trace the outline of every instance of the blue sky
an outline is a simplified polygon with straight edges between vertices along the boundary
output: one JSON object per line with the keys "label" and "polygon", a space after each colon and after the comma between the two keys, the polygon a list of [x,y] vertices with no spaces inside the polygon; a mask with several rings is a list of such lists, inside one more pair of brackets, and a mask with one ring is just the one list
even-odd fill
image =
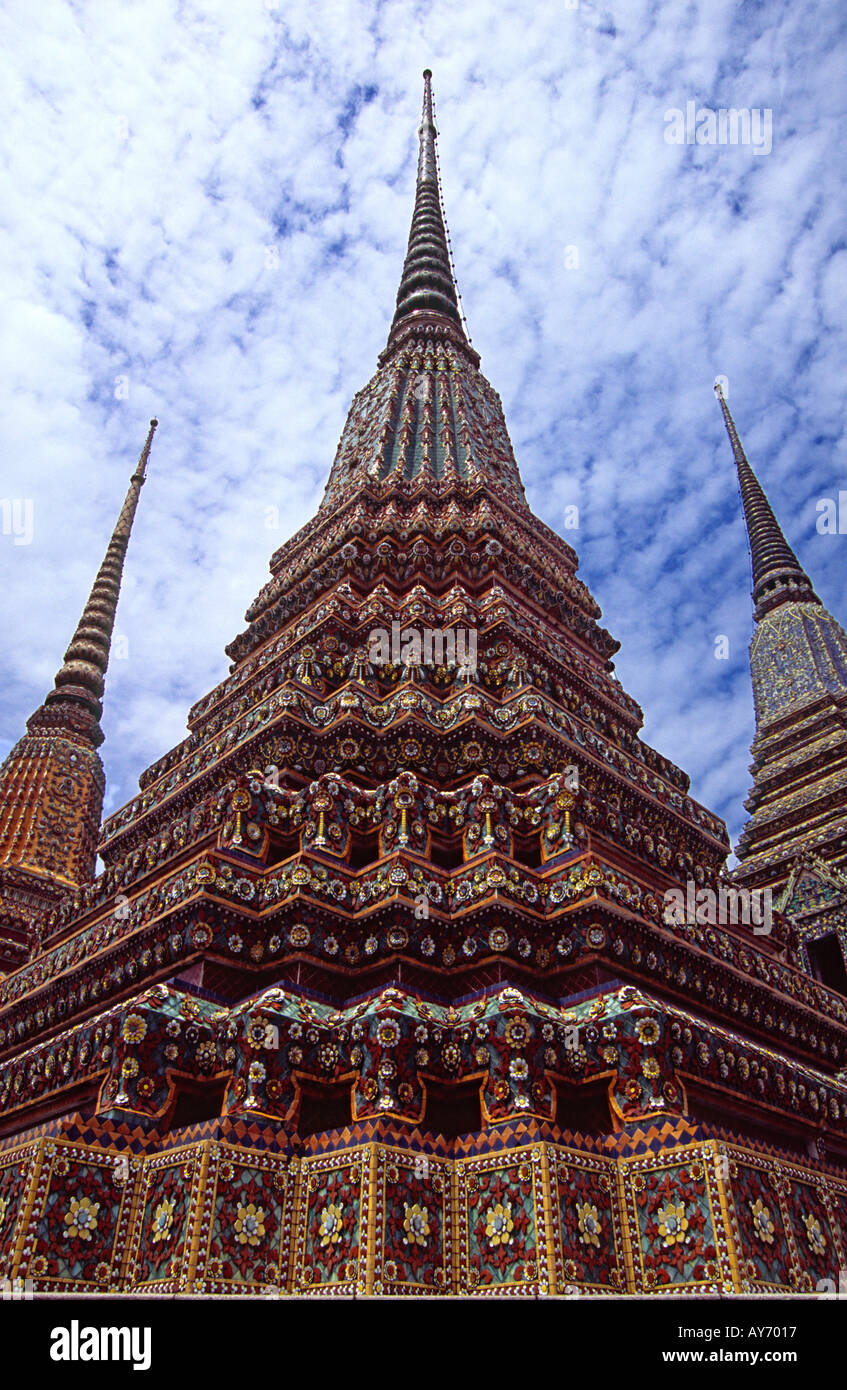
{"label": "blue sky", "polygon": [[[129,552],[116,631],[126,655],[110,664],[104,722],[108,812],[131,797],[141,771],[182,737],[189,706],[227,673],[224,647],[243,627],[243,612],[265,580],[270,553],[316,510],[352,394],[369,379],[390,324],[411,212],[422,67],[433,68],[442,178],[460,288],[481,367],[500,394],[531,505],[560,532],[567,505],[579,506],[580,529],[564,533],[620,647],[616,672],[645,710],[644,737],[690,772],[693,794],[726,818],[734,840],[743,822],[753,718],[746,650],[751,628],[749,561],[731,456],[711,387],[720,372],[749,456],[821,598],[843,620],[845,536],[817,534],[815,501],[847,487],[845,433],[847,239],[844,216],[847,13],[839,4],[670,3],[426,3],[213,3],[6,3],[0,22],[6,78],[2,102],[4,194],[0,208],[0,428],[3,464],[0,498],[32,499],[32,544],[0,534],[6,663],[0,699],[0,756],[8,750],[48,688],[78,618],[153,413],[161,422]],[[772,111],[772,147],[668,144],[666,114],[687,104]],[[717,636],[729,637],[729,660],[714,658]]]}

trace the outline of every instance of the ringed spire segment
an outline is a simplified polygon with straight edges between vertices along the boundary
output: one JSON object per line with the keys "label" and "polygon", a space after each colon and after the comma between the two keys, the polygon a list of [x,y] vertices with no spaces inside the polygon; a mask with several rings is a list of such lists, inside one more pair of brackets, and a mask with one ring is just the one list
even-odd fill
{"label": "ringed spire segment", "polygon": [[432,105],[431,70],[424,71],[424,94],[420,130],[415,201],[406,257],[397,296],[396,307],[389,337],[390,342],[400,325],[429,315],[448,320],[459,331],[463,342],[465,337],[451,265],[440,195],[436,157],[437,131],[434,122]]}
{"label": "ringed spire segment", "polygon": [[765,493],[748,461],[719,380],[714,387],[735,458],[744,513],[749,538],[752,566],[754,613],[757,622],[768,611],[787,601],[820,603],[809,578],[785,538]]}
{"label": "ringed spire segment", "polygon": [[123,572],[124,562],[141,489],[144,482],[153,436],[159,421],[152,419],[147,436],[104,558],[78,625],[55,679],[55,688],[46,696],[45,704],[68,700],[87,707],[98,721],[102,711],[101,702]]}

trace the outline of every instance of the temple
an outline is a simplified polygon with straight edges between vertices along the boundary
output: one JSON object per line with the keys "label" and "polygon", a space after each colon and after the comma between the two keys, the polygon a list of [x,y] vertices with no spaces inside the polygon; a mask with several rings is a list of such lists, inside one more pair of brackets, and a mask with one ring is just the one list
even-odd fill
{"label": "temple", "polygon": [[[228,649],[230,673],[189,712],[187,736],[141,775],[138,795],[99,826],[104,780],[95,747],[109,640],[142,464],[57,685],[0,771],[3,969],[0,985],[0,1271],[41,1293],[119,1291],[131,1294],[472,1297],[813,1291],[847,1265],[847,998],[813,953],[840,891],[837,758],[842,755],[844,633],[825,611],[783,537],[742,452],[724,401],[754,550],[756,781],[736,879],[726,877],[726,826],[691,796],[687,775],[641,739],[642,712],[614,675],[615,643],[577,569],[577,554],[529,510],[500,402],[465,331],[445,227],[430,76],[426,71],[412,224],[393,319],[373,376],[352,402],[317,515],[271,557],[269,578]],[[745,892],[778,885],[773,912],[745,915]]]}
{"label": "temple", "polygon": [[745,805],[750,814],[739,841],[734,881],[749,891],[769,890],[798,933],[799,960],[815,977],[847,995],[844,954],[847,944],[847,633],[821,602],[790,546],[748,461],[720,386],[715,388],[735,457],[751,553],[755,630],[749,651],[756,720],[752,769],[754,784]]}
{"label": "temple", "polygon": [[10,970],[27,959],[37,945],[43,915],[68,893],[93,881],[105,786],[103,765],[97,750],[104,740],[99,721],[102,714],[102,699],[125,556],[157,422],[153,421],[102,564],[52,690],[27,722],[27,731],[0,768],[0,972]]}

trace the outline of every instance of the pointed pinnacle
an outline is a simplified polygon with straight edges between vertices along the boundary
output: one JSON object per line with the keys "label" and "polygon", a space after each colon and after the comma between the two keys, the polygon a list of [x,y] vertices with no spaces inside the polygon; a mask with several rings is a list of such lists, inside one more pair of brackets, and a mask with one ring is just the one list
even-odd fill
{"label": "pointed pinnacle", "polygon": [[87,707],[98,721],[102,710],[101,701],[122,577],[123,565],[141,488],[144,482],[153,437],[158,421],[153,419],[141,454],[103,560],[73,638],[65,654],[63,664],[55,678],[55,689],[46,696],[45,704],[68,699]]}
{"label": "pointed pinnacle", "polygon": [[415,202],[407,250],[390,337],[394,334],[400,322],[415,314],[439,315],[458,327],[464,340],[456,290],[453,278],[440,198],[435,148],[437,133],[433,119],[431,81],[431,71],[424,71],[424,93],[422,117],[419,129],[419,150]]}
{"label": "pointed pinnacle", "polygon": [[428,69],[424,71],[424,96],[422,118],[419,134],[420,142],[417,181],[418,185],[429,180],[437,184],[437,171],[435,159],[435,141],[437,134],[432,111],[431,71]]}
{"label": "pointed pinnacle", "polygon": [[787,601],[820,603],[809,579],[785,538],[766,496],[748,461],[718,380],[714,388],[732,447],[737,469],[744,513],[749,539],[752,565],[754,616],[757,621],[769,611]]}

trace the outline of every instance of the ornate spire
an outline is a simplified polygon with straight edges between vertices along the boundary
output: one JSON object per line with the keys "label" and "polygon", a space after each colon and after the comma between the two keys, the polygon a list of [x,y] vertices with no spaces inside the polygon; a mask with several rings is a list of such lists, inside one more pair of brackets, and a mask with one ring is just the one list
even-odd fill
{"label": "ornate spire", "polygon": [[101,702],[125,555],[157,421],[153,419],[121,511],[91,593],[52,690],[27,722],[27,730],[0,768],[0,972],[16,965],[37,947],[44,913],[68,893],[93,880],[105,782],[102,763],[96,750],[104,739],[100,728]]}
{"label": "ornate spire", "polygon": [[[409,244],[390,334],[371,381],[354,397],[338,446],[318,516],[271,557],[271,578],[245,613],[249,627],[225,648],[236,664],[264,642],[290,607],[295,584],[307,581],[314,595],[336,582],[338,567],[349,569],[362,547],[381,566],[386,555],[418,533],[413,558],[405,555],[401,564],[428,565],[427,545],[417,529],[438,511],[447,526],[460,505],[465,528],[492,528],[511,538],[518,523],[536,532],[541,525],[529,510],[499,397],[479,369],[481,360],[463,330],[440,203],[429,69],[426,73],[415,201]],[[338,552],[317,563],[312,544],[330,514],[334,518],[330,544]],[[601,612],[578,580],[573,583],[583,610],[578,621],[593,624]],[[609,634],[591,627],[591,641],[606,662],[618,647]],[[576,570],[577,554],[551,531],[545,533],[568,569]],[[421,501],[424,511],[409,511]]]}
{"label": "ornate spire", "polygon": [[754,615],[757,622],[769,611],[787,601],[820,603],[809,579],[786,540],[768,500],[747,459],[720,384],[716,382],[714,387],[734,453],[751,552],[753,585]]}
{"label": "ornate spire", "polygon": [[141,488],[144,482],[152,440],[158,421],[153,419],[136,469],[132,476],[123,506],[99,571],[74,636],[65,654],[63,664],[55,678],[55,689],[47,695],[45,704],[61,701],[72,701],[89,709],[98,721],[102,712],[101,701],[122,577],[123,566]]}
{"label": "ornate spire", "polygon": [[783,533],[744,452],[719,382],[714,386],[735,457],[751,552],[755,626],[750,646],[750,665],[756,723],[752,762],[753,786],[744,804],[750,814],[735,850],[740,864],[732,878],[748,887],[783,887],[797,858],[811,849],[820,858],[843,868],[847,801],[847,633],[823,605]]}
{"label": "ornate spire", "polygon": [[406,256],[389,341],[395,337],[399,326],[412,318],[435,315],[456,325],[464,339],[457,294],[452,272],[441,205],[435,143],[437,136],[432,109],[431,72],[428,68],[424,73],[424,94],[422,118],[419,134],[420,141],[415,202]]}

